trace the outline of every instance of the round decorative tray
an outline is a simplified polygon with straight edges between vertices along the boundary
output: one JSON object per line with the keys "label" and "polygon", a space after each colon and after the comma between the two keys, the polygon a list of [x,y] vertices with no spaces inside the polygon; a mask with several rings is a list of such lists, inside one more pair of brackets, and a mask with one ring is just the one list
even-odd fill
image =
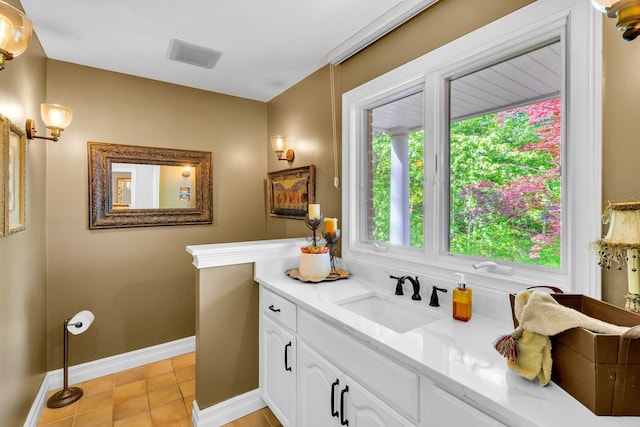
{"label": "round decorative tray", "polygon": [[326,281],[334,281],[347,278],[351,276],[351,273],[340,269],[335,269],[337,270],[331,272],[327,277],[322,280],[318,281],[312,281],[305,278],[300,275],[298,267],[293,269],[285,270],[285,274],[295,279],[305,282],[314,283]]}

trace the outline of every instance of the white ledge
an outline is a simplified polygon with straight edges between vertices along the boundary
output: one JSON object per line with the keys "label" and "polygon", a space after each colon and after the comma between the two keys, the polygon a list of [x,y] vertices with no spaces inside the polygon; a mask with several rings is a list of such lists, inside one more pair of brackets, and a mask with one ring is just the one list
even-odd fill
{"label": "white ledge", "polygon": [[196,245],[187,246],[186,251],[193,256],[193,265],[198,269],[240,264],[253,262],[274,260],[296,256],[300,254],[300,247],[310,245],[307,241],[302,238],[292,238],[290,239],[282,239],[240,242],[214,244]]}

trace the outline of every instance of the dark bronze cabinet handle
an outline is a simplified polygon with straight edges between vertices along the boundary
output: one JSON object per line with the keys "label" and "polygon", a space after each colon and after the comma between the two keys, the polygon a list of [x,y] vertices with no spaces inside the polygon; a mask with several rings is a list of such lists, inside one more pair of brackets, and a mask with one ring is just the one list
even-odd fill
{"label": "dark bronze cabinet handle", "polygon": [[344,418],[345,411],[344,410],[344,396],[349,390],[348,384],[341,392],[341,396],[340,411],[341,412],[340,417],[341,425],[346,426],[350,425],[349,424],[349,420]]}
{"label": "dark bronze cabinet handle", "polygon": [[289,366],[288,361],[288,347],[292,346],[292,342],[289,342],[289,343],[285,345],[284,352],[284,358],[285,370],[288,371],[292,371],[292,368]]}
{"label": "dark bronze cabinet handle", "polygon": [[335,387],[339,385],[339,379],[335,379],[337,380],[332,384],[331,397],[331,413],[332,417],[334,417],[338,418],[339,416],[339,412],[335,411]]}
{"label": "dark bronze cabinet handle", "polygon": [[273,312],[280,312],[281,310],[279,309],[274,307],[274,305],[270,305],[268,308]]}

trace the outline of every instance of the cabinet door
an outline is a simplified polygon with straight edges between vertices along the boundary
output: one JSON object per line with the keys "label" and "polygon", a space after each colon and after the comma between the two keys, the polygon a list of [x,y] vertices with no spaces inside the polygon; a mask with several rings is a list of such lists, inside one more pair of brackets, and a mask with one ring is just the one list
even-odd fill
{"label": "cabinet door", "polygon": [[436,386],[432,386],[432,391],[427,398],[427,408],[423,417],[429,421],[425,425],[436,427],[461,426],[486,427],[506,427],[504,424],[473,407],[460,399]]}
{"label": "cabinet door", "polygon": [[347,384],[348,388],[344,394],[342,388],[340,397],[342,400],[341,405],[345,405],[345,410],[341,414],[344,418],[340,422],[349,421],[348,427],[413,427],[414,425],[398,414],[377,398],[354,381],[347,377]]}
{"label": "cabinet door", "polygon": [[340,426],[339,418],[340,414],[340,392],[345,387],[344,378],[340,371],[302,342],[299,347],[298,360],[298,426],[303,427],[335,427]]}
{"label": "cabinet door", "polygon": [[296,393],[296,340],[294,336],[273,321],[263,315],[261,319],[261,348],[260,373],[262,397],[280,421],[285,426],[295,426]]}

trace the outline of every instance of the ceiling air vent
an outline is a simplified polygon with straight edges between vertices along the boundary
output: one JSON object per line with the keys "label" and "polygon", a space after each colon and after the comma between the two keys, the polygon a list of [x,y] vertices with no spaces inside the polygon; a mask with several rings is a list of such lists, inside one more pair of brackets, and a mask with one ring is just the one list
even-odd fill
{"label": "ceiling air vent", "polygon": [[222,54],[222,52],[200,46],[176,39],[171,39],[169,49],[169,59],[174,61],[181,62],[201,67],[211,69],[215,66]]}

